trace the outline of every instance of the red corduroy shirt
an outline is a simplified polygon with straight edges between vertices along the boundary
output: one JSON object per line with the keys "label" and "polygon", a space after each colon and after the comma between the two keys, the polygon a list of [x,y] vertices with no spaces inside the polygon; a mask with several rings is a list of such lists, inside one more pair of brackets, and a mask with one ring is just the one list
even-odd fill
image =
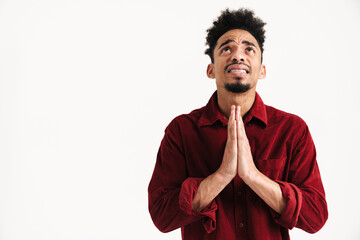
{"label": "red corduroy shirt", "polygon": [[265,175],[279,184],[286,202],[286,208],[281,215],[273,210],[237,176],[223,190],[206,208],[201,211],[192,210],[192,203],[200,182],[218,169],[221,163],[227,138],[227,121],[219,110],[217,102],[217,93],[215,92],[205,107],[195,110],[190,113],[176,117],[167,127],[158,152],[155,168],[148,188],[149,198],[149,210],[154,223],[160,231],[167,232],[181,227],[182,238],[186,240],[220,239],[233,240],[245,239],[250,240],[272,240],[289,239],[288,229],[296,227],[311,233],[318,231],[326,222],[328,214],[324,191],[316,158],[315,146],[306,123],[298,116],[281,111],[269,106],[265,105],[257,93],[252,107],[243,119],[246,132],[250,145],[254,162],[257,168]]}

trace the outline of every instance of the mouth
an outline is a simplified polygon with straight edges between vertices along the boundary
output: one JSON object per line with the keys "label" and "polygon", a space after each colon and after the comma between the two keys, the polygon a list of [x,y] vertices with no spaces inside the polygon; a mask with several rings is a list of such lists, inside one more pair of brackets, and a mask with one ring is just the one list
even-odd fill
{"label": "mouth", "polygon": [[250,72],[244,69],[231,69],[226,72],[231,73],[243,73],[247,74]]}
{"label": "mouth", "polygon": [[237,77],[243,77],[247,76],[250,72],[250,67],[248,65],[242,64],[231,64],[227,66],[226,65],[225,72],[226,72]]}

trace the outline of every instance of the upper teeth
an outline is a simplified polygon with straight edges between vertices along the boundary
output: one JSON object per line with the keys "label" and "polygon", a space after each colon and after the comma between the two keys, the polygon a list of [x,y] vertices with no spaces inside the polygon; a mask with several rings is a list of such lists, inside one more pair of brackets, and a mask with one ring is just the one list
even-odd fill
{"label": "upper teeth", "polygon": [[228,72],[237,72],[246,73],[246,70],[242,69],[232,69]]}

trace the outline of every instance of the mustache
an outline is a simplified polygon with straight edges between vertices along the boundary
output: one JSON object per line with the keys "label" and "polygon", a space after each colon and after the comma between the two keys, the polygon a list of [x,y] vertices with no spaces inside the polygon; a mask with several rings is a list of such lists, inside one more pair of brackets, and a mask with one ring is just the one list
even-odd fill
{"label": "mustache", "polygon": [[251,72],[251,68],[248,64],[242,63],[231,63],[227,65],[226,65],[224,69],[225,73],[229,67],[233,65],[243,65],[248,67],[249,71],[250,72]]}

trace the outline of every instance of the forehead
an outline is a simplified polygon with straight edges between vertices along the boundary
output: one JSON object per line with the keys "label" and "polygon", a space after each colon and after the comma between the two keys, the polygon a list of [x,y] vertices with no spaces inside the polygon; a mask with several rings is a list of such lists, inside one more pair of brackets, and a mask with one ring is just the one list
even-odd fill
{"label": "forehead", "polygon": [[218,46],[222,43],[228,40],[233,40],[237,43],[240,43],[244,41],[245,40],[253,43],[257,46],[255,47],[259,47],[257,40],[253,37],[253,35],[248,32],[249,31],[238,29],[232,29],[234,30],[230,30],[223,34],[217,41],[216,47],[217,46]]}

